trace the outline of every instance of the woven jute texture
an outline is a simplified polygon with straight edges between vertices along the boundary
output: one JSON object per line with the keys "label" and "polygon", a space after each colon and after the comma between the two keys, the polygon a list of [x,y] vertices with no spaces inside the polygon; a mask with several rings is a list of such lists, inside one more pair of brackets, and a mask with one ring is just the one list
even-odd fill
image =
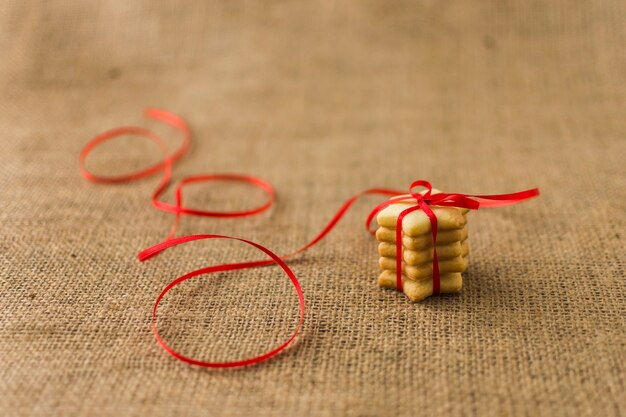
{"label": "woven jute texture", "polygon": [[[626,2],[617,0],[354,2],[15,1],[0,4],[0,415],[9,416],[613,416],[625,415],[626,299],[624,240],[626,233]],[[155,128],[174,146],[181,138],[164,126],[141,119],[144,106],[164,107],[186,117],[194,132],[193,149],[174,167],[174,177],[211,172],[243,172],[263,177],[277,187],[277,206],[254,218],[227,220],[184,217],[179,234],[222,233],[252,239],[284,255],[314,237],[346,198],[370,186],[402,188],[422,177],[444,191],[485,194],[512,192],[540,186],[541,198],[516,206],[469,213],[471,257],[462,292],[412,304],[404,295],[377,287],[377,243],[361,227],[366,213],[381,200],[370,197],[360,201],[325,241],[290,263],[302,284],[308,308],[302,333],[287,352],[257,366],[233,370],[208,370],[184,364],[167,355],[156,343],[149,327],[152,302],[168,282],[182,274],[209,264],[257,259],[260,254],[242,244],[209,241],[186,244],[140,265],[135,254],[165,237],[174,219],[149,205],[159,176],[123,185],[96,185],[81,179],[77,154],[90,137],[110,127],[131,124]],[[269,268],[199,277],[174,289],[157,312],[163,337],[181,352],[205,360],[238,360],[276,347],[295,328],[298,298],[280,268]],[[124,138],[96,150],[88,166],[98,173],[123,173],[158,160],[158,149],[146,140]],[[248,186],[194,185],[184,195],[190,207],[239,210],[259,204],[264,195]]]}

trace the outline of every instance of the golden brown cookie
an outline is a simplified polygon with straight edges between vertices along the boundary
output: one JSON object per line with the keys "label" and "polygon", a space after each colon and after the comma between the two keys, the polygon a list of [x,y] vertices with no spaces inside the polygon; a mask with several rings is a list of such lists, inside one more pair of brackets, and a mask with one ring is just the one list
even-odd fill
{"label": "golden brown cookie", "polygon": [[[454,258],[460,256],[466,256],[469,252],[469,246],[467,241],[457,242],[437,246],[438,259],[442,260]],[[418,251],[410,250],[405,248],[403,251],[403,260],[409,265],[419,265],[433,260],[433,248],[429,247]],[[396,259],[396,248],[395,244],[380,242],[378,249],[379,254],[383,257]]]}
{"label": "golden brown cookie", "polygon": [[[451,273],[455,272],[462,273],[468,268],[468,260],[466,256],[445,260],[439,262],[439,266],[440,274]],[[416,280],[431,277],[433,269],[432,266],[432,261],[419,266],[407,265],[404,266],[405,273],[408,278]]]}
{"label": "golden brown cookie", "polygon": [[[411,301],[416,302],[421,301],[432,295],[432,278],[417,281],[409,279],[404,275],[402,277],[403,291]],[[454,293],[459,292],[462,288],[462,278],[461,273],[440,274],[440,293]],[[395,272],[386,270],[379,275],[378,282],[379,286],[386,288],[396,289],[396,276]]]}
{"label": "golden brown cookie", "polygon": [[[414,280],[418,280],[431,277],[433,271],[432,262],[428,262],[417,266],[409,265],[405,263],[402,264],[403,270],[407,277]],[[467,269],[468,263],[467,257],[462,257],[461,256],[451,259],[439,260],[439,269],[441,274],[456,272],[463,272]],[[392,258],[381,257],[379,260],[379,265],[381,269],[386,270],[395,271],[396,267],[396,260]]]}
{"label": "golden brown cookie", "polygon": [[[438,246],[444,244],[465,240],[468,236],[468,231],[467,226],[461,229],[447,230],[438,231],[437,236],[437,242]],[[428,247],[432,248],[432,235],[429,233],[416,237],[403,236],[403,244],[406,249],[415,250],[420,250]],[[381,227],[376,230],[376,237],[379,242],[395,243],[395,230],[387,228]]]}
{"label": "golden brown cookie", "polygon": [[[466,223],[466,219],[463,213],[459,208],[453,207],[448,207],[432,206],[431,209],[437,218],[438,224],[438,230],[449,230],[460,229],[464,227]],[[416,210],[406,215],[402,222],[402,228],[404,235],[415,237],[431,232],[431,226],[430,219],[423,210]],[[395,229],[398,215],[406,209],[413,206],[413,204],[396,203],[388,206],[378,213],[377,218],[379,226],[385,227],[391,229]]]}

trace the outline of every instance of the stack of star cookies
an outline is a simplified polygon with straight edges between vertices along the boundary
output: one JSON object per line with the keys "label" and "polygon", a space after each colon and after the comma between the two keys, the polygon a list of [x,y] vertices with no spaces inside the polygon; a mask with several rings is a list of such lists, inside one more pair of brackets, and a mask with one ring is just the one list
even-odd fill
{"label": "stack of star cookies", "polygon": [[[413,301],[420,301],[433,294],[432,274],[433,270],[433,242],[430,220],[423,210],[416,210],[406,215],[402,222],[402,274],[403,292]],[[430,206],[438,220],[437,247],[438,262],[440,274],[440,293],[452,293],[460,291],[462,287],[462,274],[468,266],[468,257],[469,249],[467,241],[468,233],[466,225],[466,214],[469,210],[463,208],[436,206]],[[414,200],[407,200],[389,205],[378,214],[377,220],[380,227],[375,233],[379,242],[378,251],[380,256],[379,265],[383,271],[378,278],[378,283],[381,287],[396,288],[396,224],[399,213],[415,205]],[[433,190],[432,194],[440,192]]]}

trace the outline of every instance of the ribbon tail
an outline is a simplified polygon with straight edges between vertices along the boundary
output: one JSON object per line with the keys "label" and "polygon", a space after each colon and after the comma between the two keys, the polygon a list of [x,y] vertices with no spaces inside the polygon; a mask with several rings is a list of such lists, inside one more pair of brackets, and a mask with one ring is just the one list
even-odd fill
{"label": "ribbon tail", "polygon": [[540,196],[540,192],[538,188],[534,188],[532,189],[526,190],[519,192],[507,194],[493,195],[474,195],[473,197],[480,199],[480,207],[498,207],[512,205]]}

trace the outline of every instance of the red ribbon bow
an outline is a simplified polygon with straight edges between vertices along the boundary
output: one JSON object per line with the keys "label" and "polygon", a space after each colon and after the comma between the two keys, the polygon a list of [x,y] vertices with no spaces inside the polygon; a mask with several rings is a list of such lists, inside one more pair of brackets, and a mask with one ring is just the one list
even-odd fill
{"label": "red ribbon bow", "polygon": [[[362,196],[374,195],[396,196],[376,207],[367,218],[366,229],[372,233],[370,227],[373,217],[385,207],[395,202],[412,198],[416,201],[417,205],[402,212],[398,219],[396,231],[397,259],[401,263],[401,222],[403,217],[411,211],[422,209],[430,217],[433,233],[433,241],[436,242],[437,220],[428,205],[444,205],[476,209],[481,205],[502,205],[513,204],[538,195],[538,190],[530,190],[519,193],[496,196],[468,196],[461,194],[439,194],[431,195],[432,187],[426,180],[415,181],[410,188],[411,197],[396,197],[402,191],[380,188],[369,189],[355,195],[346,201],[317,236],[304,246],[287,255],[279,256],[261,245],[242,238],[212,234],[193,235],[173,238],[181,215],[192,215],[210,217],[245,217],[261,213],[270,208],[274,201],[274,191],[271,185],[259,177],[239,174],[212,174],[191,176],[183,179],[176,188],[176,205],[158,199],[170,183],[172,165],[189,150],[192,134],[184,119],[165,110],[150,108],[145,111],[148,117],[167,123],[180,131],[183,136],[183,143],[176,152],[170,154],[161,138],[150,130],[138,127],[121,127],[104,132],[88,142],[79,155],[81,174],[89,181],[104,183],[121,183],[134,181],[162,171],[163,177],[152,197],[152,203],[156,208],[176,215],[174,226],[165,241],[143,250],[138,255],[139,261],[144,261],[171,247],[197,240],[212,239],[232,239],[248,244],[265,253],[269,259],[208,266],[188,273],[175,279],[164,288],[155,301],[152,312],[152,329],[156,339],[166,352],[182,361],[203,367],[222,368],[243,366],[257,363],[270,358],[286,348],[295,338],[303,323],[305,311],[305,302],[303,292],[295,275],[284,261],[307,250],[322,240],[336,225],[354,203]],[[277,264],[283,269],[295,288],[299,302],[299,321],[291,336],[279,346],[263,354],[251,358],[228,362],[212,362],[193,359],[174,350],[160,337],[156,324],[156,315],[159,304],[167,292],[182,282],[204,274],[266,266]],[[95,175],[88,171],[85,165],[88,154],[101,143],[123,135],[133,135],[146,138],[156,143],[164,153],[164,160],[152,166],[126,175],[116,177]],[[234,181],[247,183],[262,189],[267,195],[266,203],[250,210],[226,212],[191,209],[182,205],[182,190],[185,185],[204,181]],[[439,289],[439,276],[435,245],[433,283],[437,282],[437,293]],[[421,185],[429,189],[425,194],[413,193],[412,189]],[[398,290],[402,289],[401,268],[398,267]],[[499,201],[480,203],[468,197]]]}
{"label": "red ribbon bow", "polygon": [[[402,232],[402,223],[405,216],[414,211],[422,209],[430,221],[433,244],[433,271],[432,276],[433,294],[440,294],[440,276],[436,243],[438,227],[438,220],[430,206],[447,206],[477,210],[481,207],[495,207],[515,204],[538,196],[540,191],[536,188],[510,194],[490,195],[472,195],[456,193],[440,193],[432,194],[432,185],[427,180],[418,180],[413,182],[409,188],[409,196],[398,196],[378,205],[370,214],[367,221],[368,228],[374,216],[383,209],[392,204],[414,199],[416,204],[404,210],[397,216],[395,233],[396,237],[396,289],[401,292],[403,288],[402,279],[402,263],[403,255]],[[426,188],[424,193],[413,192],[414,188],[422,186]]]}

